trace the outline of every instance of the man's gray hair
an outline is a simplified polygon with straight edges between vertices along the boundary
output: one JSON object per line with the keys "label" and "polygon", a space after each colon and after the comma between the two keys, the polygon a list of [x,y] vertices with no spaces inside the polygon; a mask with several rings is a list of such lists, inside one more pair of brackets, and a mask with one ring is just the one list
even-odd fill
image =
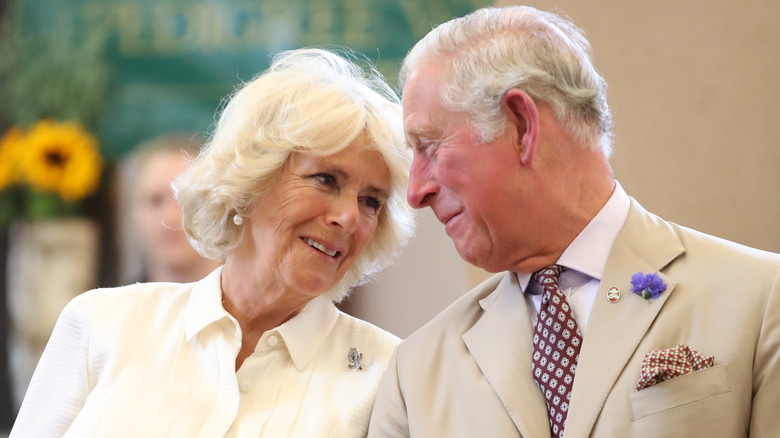
{"label": "man's gray hair", "polygon": [[523,6],[513,6],[502,8],[485,8],[437,26],[413,47],[404,60],[399,77],[401,87],[422,61],[435,60],[447,65],[442,81],[440,95],[442,105],[452,111],[466,113],[474,121],[482,142],[490,141],[503,132],[507,118],[502,114],[501,99],[507,91],[514,88],[521,89],[534,99],[551,105],[557,119],[578,141],[592,145],[609,157],[611,153],[612,119],[606,96],[607,83],[593,66],[591,47],[582,30],[568,20],[558,15]]}

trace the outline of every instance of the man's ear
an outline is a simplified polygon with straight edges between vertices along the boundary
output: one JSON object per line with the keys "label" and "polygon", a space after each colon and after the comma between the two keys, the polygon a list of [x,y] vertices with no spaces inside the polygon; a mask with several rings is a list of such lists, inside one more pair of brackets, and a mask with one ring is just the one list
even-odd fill
{"label": "man's ear", "polygon": [[539,112],[536,104],[532,98],[526,93],[516,88],[512,88],[505,93],[502,99],[502,103],[508,115],[508,123],[516,128],[518,148],[518,155],[522,164],[527,165],[532,161],[536,150],[540,127]]}

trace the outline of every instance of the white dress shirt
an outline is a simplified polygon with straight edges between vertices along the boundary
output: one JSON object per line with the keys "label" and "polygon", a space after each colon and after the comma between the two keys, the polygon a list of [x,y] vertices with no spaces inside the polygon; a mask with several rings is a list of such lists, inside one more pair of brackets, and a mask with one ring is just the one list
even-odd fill
{"label": "white dress shirt", "polygon": [[[618,182],[610,198],[597,214],[564,251],[556,264],[569,268],[559,276],[559,288],[566,297],[582,334],[584,335],[608,257],[615,240],[627,217],[631,200]],[[541,305],[542,296],[540,284],[530,281],[533,274],[517,273],[518,281],[524,292],[531,321],[535,322]]]}
{"label": "white dress shirt", "polygon": [[[237,322],[221,305],[220,267],[201,281],[188,284],[150,283],[90,291],[75,298],[62,312],[33,377],[10,436],[15,437],[291,437],[364,437],[379,380],[399,339],[375,326],[342,313],[327,299],[319,296],[307,304],[300,313],[277,328],[264,333],[253,352],[236,372],[234,362],[240,347],[241,330]],[[363,356],[359,369],[350,367],[349,352],[354,346]]]}

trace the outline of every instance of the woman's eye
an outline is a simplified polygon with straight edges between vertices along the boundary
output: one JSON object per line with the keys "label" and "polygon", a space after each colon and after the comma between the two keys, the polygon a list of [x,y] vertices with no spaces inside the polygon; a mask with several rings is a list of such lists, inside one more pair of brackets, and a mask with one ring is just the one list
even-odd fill
{"label": "woman's eye", "polygon": [[383,206],[383,202],[377,198],[373,197],[366,197],[364,201],[367,207],[371,209],[374,213],[378,212],[382,207]]}
{"label": "woman's eye", "polygon": [[327,173],[318,173],[313,176],[318,182],[324,186],[331,188],[337,187],[337,182],[336,178],[332,175]]}

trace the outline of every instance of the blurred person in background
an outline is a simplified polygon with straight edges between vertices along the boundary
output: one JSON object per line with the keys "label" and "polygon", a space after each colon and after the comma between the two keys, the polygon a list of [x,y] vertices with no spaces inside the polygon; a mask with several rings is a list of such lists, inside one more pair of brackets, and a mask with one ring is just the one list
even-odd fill
{"label": "blurred person in background", "polygon": [[184,283],[196,281],[204,277],[222,263],[217,260],[201,256],[189,242],[182,226],[182,212],[174,197],[171,184],[176,177],[187,169],[204,142],[196,134],[172,133],[162,135],[139,145],[122,164],[120,171],[120,200],[118,220],[121,246],[120,271],[121,283],[170,281]]}
{"label": "blurred person in background", "polygon": [[200,253],[225,263],[196,283],[140,283],[119,288],[94,290],[78,296],[64,309],[32,380],[11,435],[15,437],[105,436],[268,437],[365,436],[378,382],[399,339],[384,330],[340,312],[335,306],[356,286],[387,265],[413,234],[413,214],[405,199],[411,155],[404,143],[398,98],[372,66],[321,49],[300,49],[277,54],[268,70],[240,88],[223,110],[214,133],[192,166],[175,183],[176,199],[182,208],[184,229]]}

